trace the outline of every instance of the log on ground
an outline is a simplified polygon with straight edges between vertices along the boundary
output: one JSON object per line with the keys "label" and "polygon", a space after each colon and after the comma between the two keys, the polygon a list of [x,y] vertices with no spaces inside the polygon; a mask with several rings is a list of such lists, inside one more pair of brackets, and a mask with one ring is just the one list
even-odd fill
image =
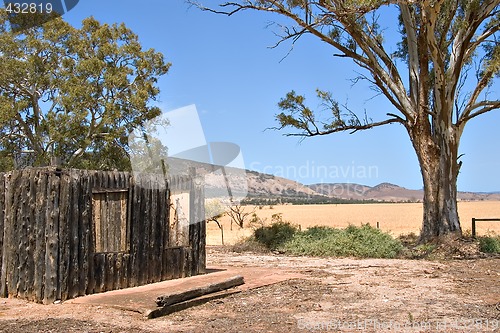
{"label": "log on ground", "polygon": [[239,275],[227,279],[223,281],[196,288],[193,288],[186,291],[178,292],[170,294],[157,297],[156,302],[157,306],[167,306],[181,302],[199,297],[204,295],[209,294],[228,289],[244,284],[244,278]]}

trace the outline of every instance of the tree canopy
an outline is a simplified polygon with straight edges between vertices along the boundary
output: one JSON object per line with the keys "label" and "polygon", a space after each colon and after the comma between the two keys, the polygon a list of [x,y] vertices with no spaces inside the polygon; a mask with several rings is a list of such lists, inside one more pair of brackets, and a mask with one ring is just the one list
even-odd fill
{"label": "tree canopy", "polygon": [[152,49],[144,50],[135,34],[123,24],[102,24],[91,17],[84,20],[80,28],[73,27],[60,18],[53,19],[42,25],[14,33],[8,25],[6,12],[2,10],[0,16],[0,150],[1,166],[48,165],[52,157],[60,158],[64,166],[104,169],[116,168],[125,169],[130,168],[127,155],[127,137],[132,130],[160,114],[159,108],[152,105],[159,95],[157,84],[158,78],[167,73],[170,64],[166,63],[162,54]]}

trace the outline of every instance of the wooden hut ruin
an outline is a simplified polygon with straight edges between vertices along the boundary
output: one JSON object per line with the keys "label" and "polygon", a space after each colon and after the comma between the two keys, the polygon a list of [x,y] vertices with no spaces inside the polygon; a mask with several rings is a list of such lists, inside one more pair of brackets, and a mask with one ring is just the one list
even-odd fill
{"label": "wooden hut ruin", "polygon": [[205,227],[203,189],[190,177],[166,178],[150,175],[134,176],[127,172],[111,172],[48,168],[33,168],[0,174],[0,297],[17,297],[47,304],[58,300],[62,301],[84,295],[147,284],[165,280],[205,273]]}

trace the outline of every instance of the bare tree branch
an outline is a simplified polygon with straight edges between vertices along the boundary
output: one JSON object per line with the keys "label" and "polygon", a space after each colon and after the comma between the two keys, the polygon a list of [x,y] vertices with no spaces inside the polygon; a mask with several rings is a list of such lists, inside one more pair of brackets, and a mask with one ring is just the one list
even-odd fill
{"label": "bare tree branch", "polygon": [[496,110],[500,110],[500,101],[484,101],[471,106],[472,110],[476,110],[474,112],[466,110],[466,111],[468,111],[463,113],[468,115],[460,119],[460,123],[464,123],[478,116],[491,111]]}
{"label": "bare tree branch", "polygon": [[248,217],[252,215],[255,211],[255,206],[252,210],[248,211],[246,210],[246,206],[244,206],[240,204],[233,204],[229,206],[229,211],[228,209],[227,214],[231,219],[231,228],[233,223],[236,223],[240,228],[244,228],[244,224]]}
{"label": "bare tree branch", "polygon": [[[361,130],[365,130],[389,124],[396,123],[405,124],[405,120],[398,116],[394,115],[394,117],[383,121],[370,123],[362,125],[347,125],[327,130],[319,130],[316,124],[309,124],[303,128],[305,132],[299,133],[289,133],[283,134],[286,136],[298,136],[305,137],[321,136],[341,132],[350,132],[351,135],[356,132]],[[277,127],[271,129],[281,130],[287,126]],[[392,115],[391,113],[387,115]]]}

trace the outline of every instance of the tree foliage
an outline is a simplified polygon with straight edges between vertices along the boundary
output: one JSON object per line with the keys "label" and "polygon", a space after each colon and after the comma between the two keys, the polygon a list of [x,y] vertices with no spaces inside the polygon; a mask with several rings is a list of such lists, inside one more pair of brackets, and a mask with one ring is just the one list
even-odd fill
{"label": "tree foliage", "polygon": [[129,132],[160,114],[160,110],[150,104],[158,97],[157,79],[168,72],[170,64],[165,62],[163,55],[152,49],[144,50],[135,34],[123,24],[101,24],[92,17],[84,20],[80,28],[73,27],[58,17],[40,26],[14,33],[8,28],[6,11],[0,11],[0,151],[8,154],[18,167],[29,165],[47,165],[52,157],[59,157],[66,166],[104,169],[115,168],[130,168],[127,158],[127,137]]}

